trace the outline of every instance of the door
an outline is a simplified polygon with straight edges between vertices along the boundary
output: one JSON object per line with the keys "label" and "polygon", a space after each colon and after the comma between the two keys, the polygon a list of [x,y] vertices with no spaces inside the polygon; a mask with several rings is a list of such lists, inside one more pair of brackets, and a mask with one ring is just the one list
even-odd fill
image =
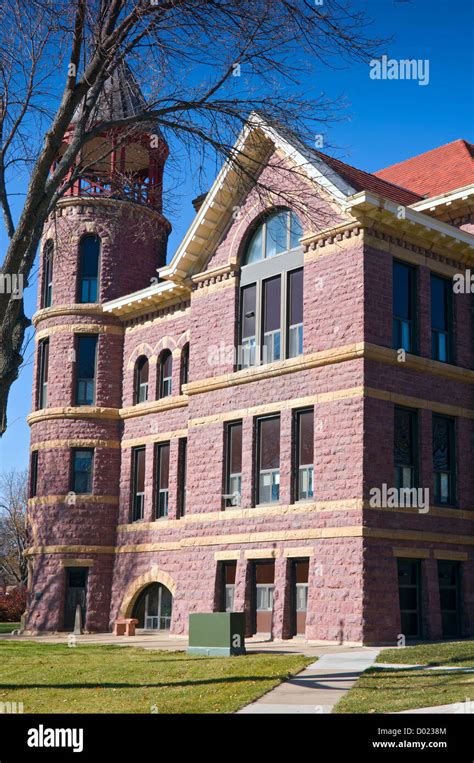
{"label": "door", "polygon": [[87,580],[88,572],[88,568],[66,568],[66,590],[64,620],[64,630],[70,631],[74,630],[75,616],[77,604],[81,607],[82,617],[82,626],[85,627],[86,619]]}
{"label": "door", "polygon": [[144,628],[147,630],[170,630],[172,608],[172,596],[170,591],[164,586],[160,584],[153,584],[146,590],[145,601]]}
{"label": "door", "polygon": [[256,562],[254,568],[254,578],[255,582],[254,591],[255,613],[255,633],[270,634],[272,630],[273,606],[274,580],[274,561],[267,562]]}
{"label": "door", "polygon": [[293,589],[292,593],[293,615],[293,634],[300,635],[305,635],[308,591],[309,560],[294,560],[292,563],[292,577],[291,575]]}
{"label": "door", "polygon": [[462,609],[461,598],[461,570],[459,561],[438,561],[438,573],[440,597],[440,604],[442,620],[442,632],[443,638],[451,639],[461,637],[461,613]]}
{"label": "door", "polygon": [[408,639],[422,638],[421,595],[421,569],[420,560],[399,558],[398,561],[398,574],[399,594],[401,621],[401,633]]}

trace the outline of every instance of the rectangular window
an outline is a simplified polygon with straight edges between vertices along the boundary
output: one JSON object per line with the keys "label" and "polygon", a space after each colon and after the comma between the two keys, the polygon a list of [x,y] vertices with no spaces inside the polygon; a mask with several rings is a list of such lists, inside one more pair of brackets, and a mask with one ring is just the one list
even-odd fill
{"label": "rectangular window", "polygon": [[454,420],[443,416],[433,415],[432,423],[433,451],[434,502],[438,505],[450,504],[454,504],[456,499],[455,482],[455,435]]}
{"label": "rectangular window", "polygon": [[33,497],[37,495],[37,489],[38,467],[38,451],[32,451],[31,455],[30,470],[30,497]]}
{"label": "rectangular window", "polygon": [[254,562],[254,576],[255,586],[254,591],[255,613],[255,632],[260,633],[271,633],[272,629],[274,594],[274,584],[275,566],[273,561]]}
{"label": "rectangular window", "polygon": [[260,504],[278,502],[279,498],[280,472],[280,417],[276,417],[262,418],[257,420],[257,477],[256,481],[257,487],[257,503]]}
{"label": "rectangular window", "polygon": [[400,408],[395,408],[394,429],[394,465],[395,471],[394,478],[396,489],[417,487],[418,457],[417,411]]}
{"label": "rectangular window", "polygon": [[296,412],[296,452],[295,475],[295,497],[297,501],[312,499],[314,494],[313,490],[314,468],[314,409]]}
{"label": "rectangular window", "polygon": [[292,616],[292,627],[293,635],[304,635],[306,628],[306,618],[308,599],[309,559],[297,559],[291,561],[291,579],[293,588],[292,593],[292,605],[293,609]]}
{"label": "rectangular window", "polygon": [[288,344],[288,357],[295,357],[303,353],[303,268],[288,273],[288,336],[287,340]]}
{"label": "rectangular window", "polygon": [[241,335],[240,339],[241,349],[241,364],[242,368],[254,366],[256,362],[256,283],[242,288],[241,293]]}
{"label": "rectangular window", "polygon": [[170,446],[167,442],[166,444],[159,444],[155,446],[155,519],[163,518],[168,516],[169,488],[169,466]]}
{"label": "rectangular window", "polygon": [[49,339],[44,339],[39,342],[38,349],[39,378],[38,397],[38,409],[46,408],[47,404],[48,375],[49,363]]}
{"label": "rectangular window", "polygon": [[132,448],[132,521],[137,521],[143,519],[144,515],[145,480],[145,447]]}
{"label": "rectangular window", "polygon": [[263,363],[270,363],[281,359],[281,276],[263,281],[262,339],[263,353]]}
{"label": "rectangular window", "polygon": [[77,354],[76,361],[76,397],[75,404],[80,406],[83,405],[93,405],[95,400],[96,357],[97,345],[97,335],[89,336],[76,336],[76,350]]}
{"label": "rectangular window", "polygon": [[432,358],[442,362],[452,362],[453,358],[453,327],[452,304],[452,282],[448,279],[435,275],[431,275],[431,325],[432,347]]}
{"label": "rectangular window", "polygon": [[78,494],[91,494],[93,486],[93,465],[94,449],[73,449],[72,454],[72,475],[71,490]]}
{"label": "rectangular window", "polygon": [[416,268],[400,262],[394,261],[393,267],[393,349],[403,349],[407,352],[414,353],[416,340]]}
{"label": "rectangular window", "polygon": [[178,469],[178,490],[179,512],[180,517],[184,516],[186,511],[186,493],[187,489],[186,485],[187,481],[187,439],[184,438],[179,440]]}
{"label": "rectangular window", "polygon": [[452,639],[458,638],[462,636],[462,622],[461,573],[461,564],[456,561],[440,560],[438,563],[438,573],[441,615],[442,619],[442,632],[443,638]]}
{"label": "rectangular window", "polygon": [[240,506],[241,502],[242,476],[242,422],[234,422],[226,425],[225,438],[225,467],[226,471],[225,482],[225,490],[224,503],[225,507]]}
{"label": "rectangular window", "polygon": [[237,563],[234,561],[222,562],[221,572],[222,570],[222,583],[223,599],[221,609],[226,612],[230,612],[234,611],[235,582],[236,578],[236,569]]}
{"label": "rectangular window", "polygon": [[421,598],[421,570],[420,561],[416,559],[397,558],[401,627],[401,633],[407,638],[422,638]]}
{"label": "rectangular window", "polygon": [[52,301],[52,290],[53,268],[53,249],[52,242],[47,242],[44,252],[43,261],[43,281],[42,298],[41,303],[43,308],[51,307]]}

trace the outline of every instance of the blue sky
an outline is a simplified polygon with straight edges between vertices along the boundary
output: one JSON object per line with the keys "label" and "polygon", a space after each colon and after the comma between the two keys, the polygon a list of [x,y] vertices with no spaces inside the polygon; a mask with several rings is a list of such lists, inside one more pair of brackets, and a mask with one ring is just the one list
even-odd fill
{"label": "blue sky", "polygon": [[[333,124],[327,133],[330,152],[347,162],[366,170],[373,171],[462,137],[474,142],[474,3],[470,0],[360,0],[353,4],[366,9],[375,22],[370,32],[372,36],[393,38],[384,51],[391,59],[429,59],[430,79],[428,86],[421,86],[415,81],[371,80],[367,64],[346,64],[336,68],[321,69],[317,75],[302,80],[304,86],[313,97],[323,92],[331,99],[343,97],[348,105],[340,120]],[[25,417],[31,409],[32,370],[31,356],[33,345],[31,341],[26,354],[26,363],[11,393],[8,412],[9,424],[7,432],[0,441],[0,469],[25,468],[28,463],[29,430]],[[168,250],[171,257],[194,215],[191,201],[198,193],[207,189],[213,180],[213,165],[201,187],[197,186],[189,166],[183,166],[182,183],[173,195],[171,220],[173,227]],[[25,311],[30,317],[35,310],[37,281],[35,274],[25,297]],[[0,233],[1,257],[5,250],[5,233]]]}

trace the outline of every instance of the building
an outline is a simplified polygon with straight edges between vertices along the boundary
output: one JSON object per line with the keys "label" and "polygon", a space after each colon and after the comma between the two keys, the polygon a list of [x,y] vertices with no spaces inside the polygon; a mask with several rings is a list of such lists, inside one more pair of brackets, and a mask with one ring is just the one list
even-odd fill
{"label": "building", "polygon": [[[248,633],[271,633],[274,638],[396,644],[400,637],[430,639],[474,635],[474,470],[472,466],[474,343],[470,268],[474,263],[474,146],[461,140],[371,175],[302,145],[254,115],[238,140],[243,163],[259,174],[263,193],[228,162],[205,197],[196,200],[197,214],[178,249],[166,264],[166,242],[170,229],[161,207],[161,182],[168,148],[150,124],[104,157],[102,135],[89,151],[89,168],[70,187],[46,226],[42,243],[33,411],[31,415],[31,498],[29,504],[30,578],[26,628],[32,631],[71,630],[78,602],[88,631],[109,631],[117,617],[137,616],[141,627],[186,633],[189,612],[229,610],[246,611]],[[101,113],[132,115],[142,97],[129,71],[122,67],[98,108]]]}

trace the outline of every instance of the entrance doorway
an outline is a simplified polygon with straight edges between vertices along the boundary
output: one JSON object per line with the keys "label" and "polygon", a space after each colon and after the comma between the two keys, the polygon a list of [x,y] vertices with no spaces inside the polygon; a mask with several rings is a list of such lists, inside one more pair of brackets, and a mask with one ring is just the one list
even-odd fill
{"label": "entrance doorway", "polygon": [[75,616],[77,605],[81,606],[82,626],[85,628],[86,618],[87,582],[88,572],[88,568],[72,568],[66,568],[66,588],[64,618],[64,630],[69,631],[74,630]]}
{"label": "entrance doorway", "polygon": [[170,590],[160,583],[152,583],[143,590],[139,596],[133,610],[132,616],[138,620],[138,627],[147,630],[170,630],[171,621],[173,598]]}

